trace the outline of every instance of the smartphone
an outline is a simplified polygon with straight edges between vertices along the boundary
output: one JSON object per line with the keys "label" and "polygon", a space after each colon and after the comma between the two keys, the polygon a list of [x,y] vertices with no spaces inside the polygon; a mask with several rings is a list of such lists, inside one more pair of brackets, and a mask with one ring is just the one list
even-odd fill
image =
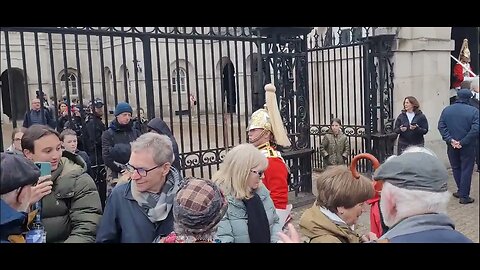
{"label": "smartphone", "polygon": [[40,176],[51,175],[51,163],[49,162],[35,162],[35,164],[40,170]]}

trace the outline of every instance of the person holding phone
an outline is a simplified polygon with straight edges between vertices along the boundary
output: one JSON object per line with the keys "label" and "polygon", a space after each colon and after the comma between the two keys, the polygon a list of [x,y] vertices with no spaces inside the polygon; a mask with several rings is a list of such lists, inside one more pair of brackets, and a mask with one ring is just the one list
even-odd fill
{"label": "person holding phone", "polygon": [[424,146],[424,136],[428,131],[428,122],[425,116],[420,109],[419,103],[415,97],[411,96],[406,96],[403,103],[404,108],[400,114],[397,118],[395,122],[395,126],[394,130],[398,135],[397,154],[400,155],[408,147],[413,145],[418,146]]}
{"label": "person holding phone", "polygon": [[50,164],[51,179],[43,181],[32,188],[32,205],[41,199],[42,205],[41,212],[42,222],[47,233],[46,243],[62,242],[69,243],[91,243],[95,241],[96,231],[102,212],[99,195],[94,181],[86,172],[86,165],[80,156],[62,150],[59,135],[54,129],[43,125],[34,125],[26,130],[21,142],[24,155],[30,160],[39,163],[41,169],[46,170],[47,166],[43,169],[42,161]]}
{"label": "person holding phone", "polygon": [[32,221],[35,214],[28,214],[30,205],[33,185],[42,179],[40,171],[38,167],[34,165],[32,161],[26,159],[23,155],[19,155],[8,153],[1,153],[1,161],[0,196],[0,243],[25,243],[25,239],[23,235],[28,230],[28,226]]}

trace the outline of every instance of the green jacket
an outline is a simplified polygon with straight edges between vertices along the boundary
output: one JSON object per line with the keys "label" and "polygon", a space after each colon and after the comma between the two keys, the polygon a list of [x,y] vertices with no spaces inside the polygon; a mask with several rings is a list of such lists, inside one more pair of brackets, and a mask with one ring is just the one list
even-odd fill
{"label": "green jacket", "polygon": [[77,155],[64,151],[57,169],[53,171],[51,180],[53,181],[52,192],[42,199],[41,219],[47,233],[47,243],[57,242],[74,243],[95,243],[96,230],[102,214],[101,204],[98,191],[92,178],[86,172],[86,165],[82,158]]}
{"label": "green jacket", "polygon": [[347,159],[350,154],[350,147],[347,136],[340,132],[336,137],[333,133],[329,133],[324,136],[320,146],[320,150],[321,154],[324,159],[325,165],[329,166],[330,165],[341,165],[346,164]]}

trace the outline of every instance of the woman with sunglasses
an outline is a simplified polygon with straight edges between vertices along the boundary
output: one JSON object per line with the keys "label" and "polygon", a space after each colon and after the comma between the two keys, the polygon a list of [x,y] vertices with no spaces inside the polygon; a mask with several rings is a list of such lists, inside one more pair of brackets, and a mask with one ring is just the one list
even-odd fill
{"label": "woman with sunglasses", "polygon": [[269,243],[278,241],[278,233],[281,229],[278,216],[269,192],[262,183],[263,174],[268,165],[267,158],[254,146],[250,144],[240,144],[229,151],[219,169],[213,176],[213,180],[220,188],[227,198],[228,204],[227,212],[220,222],[217,232],[217,238],[223,243]]}

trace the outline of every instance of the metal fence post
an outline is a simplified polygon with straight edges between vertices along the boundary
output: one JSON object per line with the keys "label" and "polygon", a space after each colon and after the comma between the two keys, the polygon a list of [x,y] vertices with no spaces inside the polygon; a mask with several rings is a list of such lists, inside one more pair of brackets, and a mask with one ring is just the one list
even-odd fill
{"label": "metal fence post", "polygon": [[147,35],[141,36],[141,39],[143,44],[144,66],[145,86],[146,92],[147,116],[149,120],[155,118],[155,112],[154,95],[153,86],[152,63],[152,57],[151,50],[150,39]]}

